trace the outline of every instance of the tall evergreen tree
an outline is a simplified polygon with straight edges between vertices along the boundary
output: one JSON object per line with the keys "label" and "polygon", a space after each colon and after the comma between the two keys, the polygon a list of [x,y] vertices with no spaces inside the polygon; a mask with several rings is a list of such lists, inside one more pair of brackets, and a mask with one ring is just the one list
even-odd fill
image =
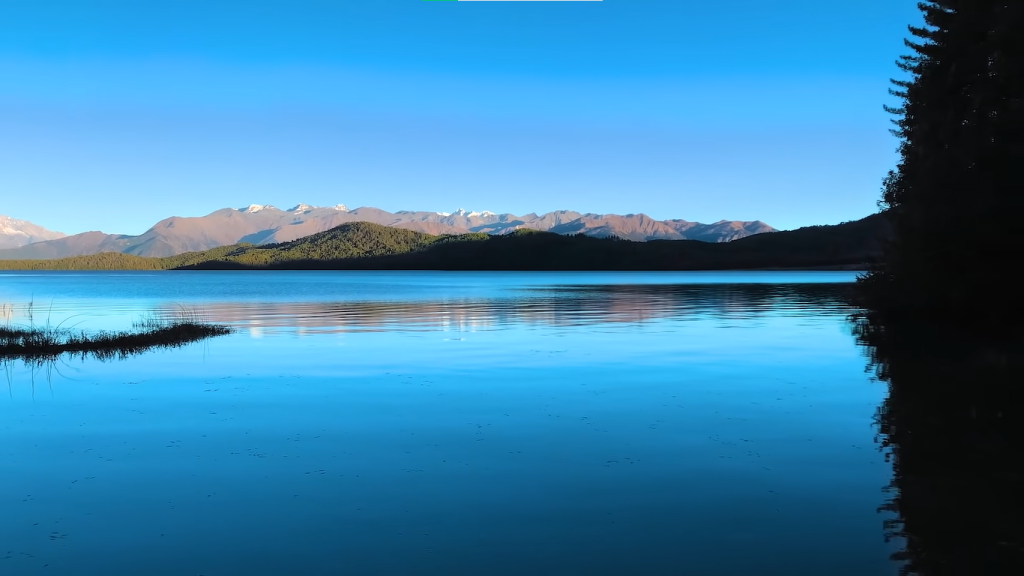
{"label": "tall evergreen tree", "polygon": [[1023,244],[1018,230],[1024,191],[1024,147],[1022,126],[1024,7],[1022,0],[931,0],[919,3],[926,26],[908,28],[915,41],[905,41],[913,53],[902,57],[897,66],[910,75],[906,80],[893,80],[892,94],[902,99],[901,107],[887,109],[898,116],[894,132],[900,139],[900,162],[884,181],[881,205],[893,225],[894,237],[883,260],[860,282],[861,293],[867,306],[889,316],[902,315],[916,316],[941,314],[944,318],[962,321],[1001,322],[1005,313],[1024,314],[1024,306],[1018,305],[1013,268],[1019,261]]}

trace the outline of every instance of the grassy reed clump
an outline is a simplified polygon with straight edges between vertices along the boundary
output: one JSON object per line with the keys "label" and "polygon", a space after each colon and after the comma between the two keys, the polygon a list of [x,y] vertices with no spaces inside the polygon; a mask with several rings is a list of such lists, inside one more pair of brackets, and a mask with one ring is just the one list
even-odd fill
{"label": "grassy reed clump", "polygon": [[203,321],[200,312],[194,309],[181,309],[176,317],[169,319],[148,316],[134,323],[130,330],[89,332],[47,324],[43,326],[0,326],[0,360],[20,359],[29,362],[39,363],[57,359],[60,355],[89,356],[102,360],[123,358],[157,348],[175,348],[212,337],[232,333],[232,328]]}

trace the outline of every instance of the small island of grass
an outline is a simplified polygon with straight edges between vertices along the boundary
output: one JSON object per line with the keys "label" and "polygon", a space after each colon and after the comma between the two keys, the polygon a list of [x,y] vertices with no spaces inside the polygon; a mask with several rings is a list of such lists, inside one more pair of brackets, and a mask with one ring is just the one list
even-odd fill
{"label": "small island of grass", "polygon": [[226,326],[204,322],[194,317],[184,317],[170,320],[147,318],[134,324],[130,330],[89,332],[59,327],[43,326],[0,326],[0,360],[23,360],[27,362],[44,362],[56,359],[62,355],[89,356],[99,359],[123,358],[157,348],[175,348],[216,336],[229,334],[234,331]]}

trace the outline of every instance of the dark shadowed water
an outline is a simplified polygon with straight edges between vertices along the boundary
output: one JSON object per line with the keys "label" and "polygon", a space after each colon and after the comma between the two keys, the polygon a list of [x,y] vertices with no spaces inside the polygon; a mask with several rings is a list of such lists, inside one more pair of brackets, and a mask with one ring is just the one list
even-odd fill
{"label": "dark shadowed water", "polygon": [[158,351],[116,362],[69,361],[40,369],[6,363],[7,397],[0,399],[0,573],[78,575],[392,574],[483,575],[892,575],[900,568],[888,558],[900,542],[885,543],[881,506],[893,472],[878,449],[874,419],[887,390],[866,372],[867,360],[851,334],[844,294],[855,273],[584,273],[167,272],[161,273],[0,273],[0,305],[9,323],[63,323],[89,329],[124,328],[145,313],[171,315],[184,306],[239,332],[179,350]]}

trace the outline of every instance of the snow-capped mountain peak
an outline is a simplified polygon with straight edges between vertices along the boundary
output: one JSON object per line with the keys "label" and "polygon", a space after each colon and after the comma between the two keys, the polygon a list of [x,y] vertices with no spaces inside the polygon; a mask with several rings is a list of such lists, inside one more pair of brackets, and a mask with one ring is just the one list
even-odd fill
{"label": "snow-capped mountain peak", "polygon": [[[297,214],[319,209],[326,209],[347,212],[348,208],[343,204],[339,204],[329,207],[316,206],[303,203],[299,203],[286,211]],[[281,211],[272,205],[250,204],[249,206],[237,209],[239,211],[245,213],[254,213],[269,210]]]}
{"label": "snow-capped mountain peak", "polygon": [[0,234],[11,235],[28,236],[28,233],[22,229],[23,221],[18,220],[5,216],[0,216]]}
{"label": "snow-capped mountain peak", "polygon": [[438,213],[445,216],[452,215],[450,216],[469,217],[482,217],[495,216],[494,212],[485,211],[481,212],[471,211],[467,211],[461,208],[459,208],[454,212],[450,214],[442,213]]}
{"label": "snow-capped mountain peak", "polygon": [[239,209],[240,212],[249,213],[254,213],[266,210],[279,210],[275,207],[270,205],[251,204],[244,208]]}
{"label": "snow-capped mountain peak", "polygon": [[30,222],[16,219],[0,215],[0,248],[14,248],[37,242],[56,239],[66,237],[63,233],[51,231]]}

